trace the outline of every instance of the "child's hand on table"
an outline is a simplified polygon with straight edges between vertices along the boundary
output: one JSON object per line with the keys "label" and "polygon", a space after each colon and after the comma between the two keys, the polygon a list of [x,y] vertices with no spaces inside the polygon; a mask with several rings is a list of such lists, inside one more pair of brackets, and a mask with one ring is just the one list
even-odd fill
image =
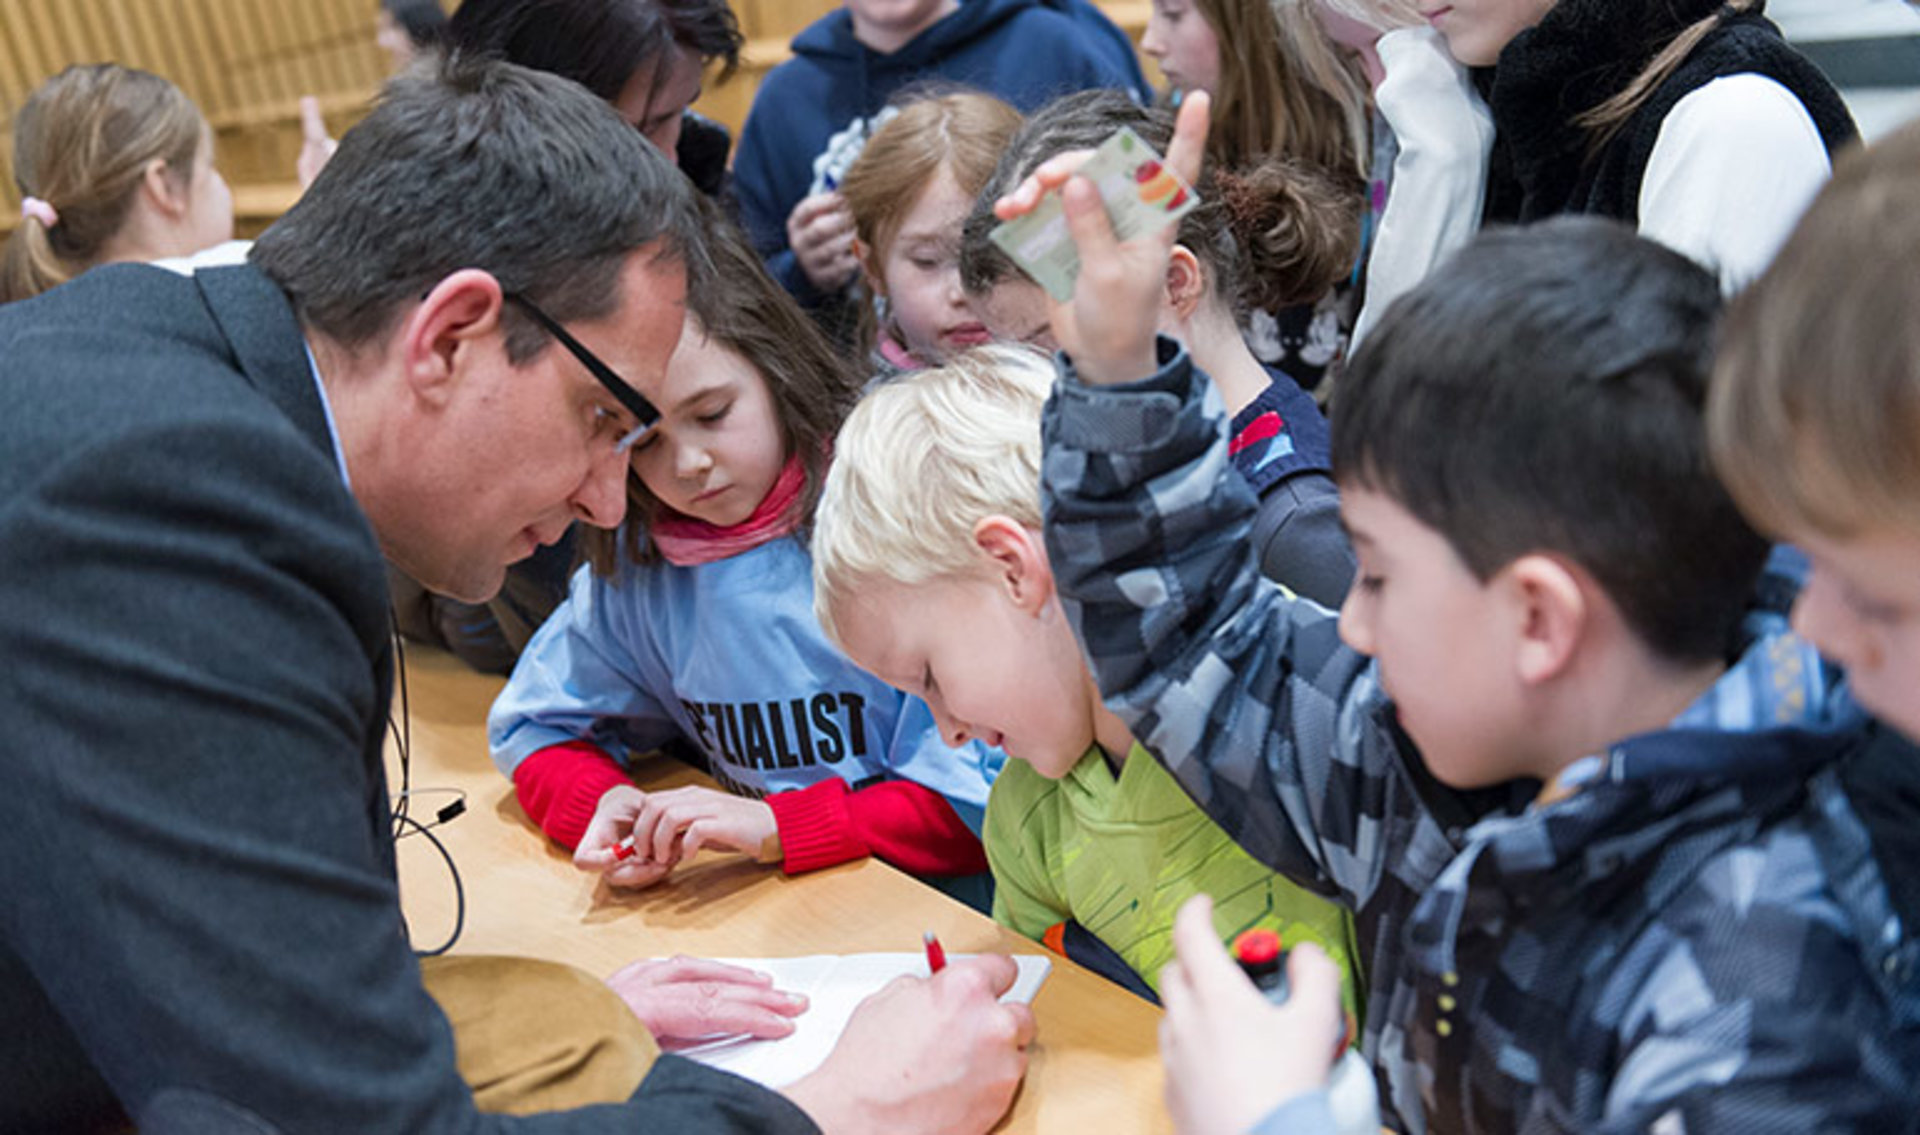
{"label": "child's hand on table", "polygon": [[617,850],[632,830],[648,799],[648,795],[632,785],[621,785],[610,789],[601,796],[589,825],[574,854],[574,864],[578,869],[603,876],[609,885],[633,889],[649,886],[666,877],[677,863],[677,858],[656,862],[648,853],[651,848],[635,844],[635,854],[624,856]]}
{"label": "child's hand on table", "polygon": [[1339,969],[1319,948],[1307,942],[1288,951],[1287,972],[1291,993],[1284,1005],[1273,1005],[1242,971],[1214,931],[1210,898],[1198,894],[1181,907],[1174,926],[1176,960],[1161,972],[1160,993],[1165,1012],[1160,1031],[1167,1105],[1178,1129],[1191,1135],[1249,1130],[1272,1110],[1297,1095],[1326,1086],[1344,1025]]}
{"label": "child's hand on table", "polygon": [[[1127,243],[1117,242],[1096,186],[1074,174],[1093,151],[1073,151],[1050,158],[994,206],[996,215],[1006,221],[1030,212],[1048,191],[1060,191],[1064,213],[1082,264],[1071,300],[1049,303],[1053,336],[1073,362],[1079,379],[1095,386],[1136,381],[1158,371],[1155,337],[1170,251],[1178,230],[1172,223],[1152,234]],[[1204,92],[1193,92],[1182,101],[1165,165],[1191,185],[1199,176],[1207,133],[1209,100]]]}
{"label": "child's hand on table", "polygon": [[746,1035],[762,1039],[788,1036],[795,1028],[792,1018],[807,1008],[807,998],[774,989],[769,974],[709,960],[679,956],[633,962],[606,979],[666,1051],[717,1035]]}
{"label": "child's hand on table", "polygon": [[[575,864],[583,870],[602,874],[610,885],[632,888],[648,887],[664,878],[682,861],[706,847],[743,852],[763,862],[780,862],[782,854],[772,808],[764,802],[702,787],[686,787],[651,793],[620,785],[604,794],[575,855]],[[619,848],[630,838],[632,854],[623,856]]]}

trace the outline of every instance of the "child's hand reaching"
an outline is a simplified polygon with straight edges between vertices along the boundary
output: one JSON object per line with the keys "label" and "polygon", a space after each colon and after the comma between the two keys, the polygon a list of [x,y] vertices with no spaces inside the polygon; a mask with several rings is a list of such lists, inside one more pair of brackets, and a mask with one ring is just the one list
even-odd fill
{"label": "child's hand reaching", "polygon": [[1327,1084],[1343,1022],[1339,970],[1319,948],[1306,943],[1289,951],[1287,970],[1291,994],[1284,1005],[1272,1005],[1239,968],[1214,932],[1210,899],[1199,894],[1181,906],[1173,929],[1177,960],[1162,971],[1160,990],[1166,1012],[1160,1030],[1167,1105],[1180,1131],[1194,1134],[1248,1130],[1282,1102]]}
{"label": "child's hand reaching", "polygon": [[[1169,254],[1178,228],[1170,224],[1153,234],[1124,244],[1117,241],[1095,185],[1073,174],[1092,152],[1076,151],[1057,155],[1040,166],[1012,192],[995,203],[995,214],[1005,221],[1030,212],[1047,192],[1060,191],[1065,216],[1082,263],[1073,298],[1064,303],[1049,303],[1054,338],[1072,359],[1080,380],[1100,386],[1146,378],[1158,369],[1154,343]],[[1208,127],[1209,100],[1204,92],[1193,92],[1182,101],[1165,165],[1190,184],[1198,179]]]}

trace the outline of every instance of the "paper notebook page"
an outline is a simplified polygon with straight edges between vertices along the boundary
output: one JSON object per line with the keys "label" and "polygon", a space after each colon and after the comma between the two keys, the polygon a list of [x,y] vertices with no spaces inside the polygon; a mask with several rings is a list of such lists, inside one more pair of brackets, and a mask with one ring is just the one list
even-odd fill
{"label": "paper notebook page", "polygon": [[[776,988],[807,995],[810,1007],[796,1019],[795,1033],[777,1040],[729,1038],[682,1050],[678,1054],[774,1088],[784,1087],[815,1070],[828,1056],[858,1004],[899,975],[925,976],[927,971],[923,952],[809,956],[793,958],[726,958],[717,960],[772,974]],[[1019,955],[1014,957],[1019,971],[1014,985],[1001,1000],[1031,1002],[1051,970],[1051,959],[1043,955]]]}

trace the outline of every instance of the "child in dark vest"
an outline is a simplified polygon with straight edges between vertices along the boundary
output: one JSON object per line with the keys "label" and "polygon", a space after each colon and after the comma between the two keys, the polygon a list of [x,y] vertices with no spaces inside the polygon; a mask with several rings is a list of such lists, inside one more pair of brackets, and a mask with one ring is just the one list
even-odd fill
{"label": "child in dark vest", "polygon": [[1856,138],[1856,129],[1838,94],[1819,69],[1785,43],[1778,29],[1762,15],[1763,0],[1454,0],[1421,0],[1422,7],[1460,62],[1476,69],[1496,124],[1486,206],[1488,220],[1527,222],[1570,212],[1616,218],[1716,271],[1729,294],[1761,272],[1830,171],[1830,157]]}

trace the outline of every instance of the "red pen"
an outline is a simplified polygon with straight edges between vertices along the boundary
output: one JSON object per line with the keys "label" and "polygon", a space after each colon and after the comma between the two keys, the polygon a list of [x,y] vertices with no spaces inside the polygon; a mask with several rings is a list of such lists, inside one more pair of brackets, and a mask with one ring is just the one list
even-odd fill
{"label": "red pen", "polygon": [[923,939],[930,976],[939,973],[946,965],[944,950],[933,932],[929,930],[923,933]]}

